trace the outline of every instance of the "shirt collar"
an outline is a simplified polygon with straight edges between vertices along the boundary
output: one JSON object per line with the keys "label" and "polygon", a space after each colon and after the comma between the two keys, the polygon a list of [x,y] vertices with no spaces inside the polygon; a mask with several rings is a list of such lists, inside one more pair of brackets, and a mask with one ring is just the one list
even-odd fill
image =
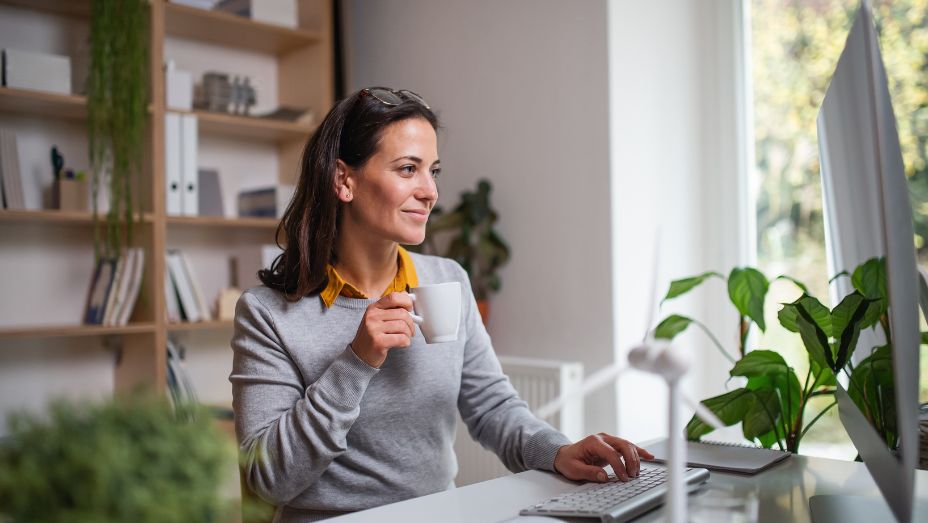
{"label": "shirt collar", "polygon": [[[351,298],[370,298],[339,275],[335,268],[328,263],[326,268],[328,281],[320,296],[326,308],[330,307],[339,295]],[[403,292],[418,286],[418,277],[412,259],[407,250],[398,245],[397,272],[392,284],[384,291],[383,297],[392,292]]]}

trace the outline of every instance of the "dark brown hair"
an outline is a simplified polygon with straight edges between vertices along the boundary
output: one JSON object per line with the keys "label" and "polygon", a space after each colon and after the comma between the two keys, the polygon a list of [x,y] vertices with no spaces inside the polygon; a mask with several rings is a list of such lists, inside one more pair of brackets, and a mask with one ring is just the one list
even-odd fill
{"label": "dark brown hair", "polygon": [[336,162],[340,159],[353,168],[360,168],[376,152],[384,129],[395,122],[416,118],[426,119],[437,132],[439,128],[438,117],[428,108],[409,99],[394,107],[383,103],[362,89],[337,103],[330,111],[306,144],[301,159],[299,180],[294,195],[277,227],[277,243],[284,251],[269,268],[258,271],[258,277],[263,284],[284,294],[288,301],[297,301],[304,296],[320,292],[327,285],[326,264],[336,262],[335,246],[339,231],[340,203],[335,190]]}

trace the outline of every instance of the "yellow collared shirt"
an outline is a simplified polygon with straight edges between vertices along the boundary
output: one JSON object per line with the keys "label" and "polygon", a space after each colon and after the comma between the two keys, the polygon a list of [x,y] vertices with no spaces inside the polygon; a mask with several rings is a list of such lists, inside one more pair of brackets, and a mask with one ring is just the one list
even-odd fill
{"label": "yellow collared shirt", "polygon": [[[385,296],[392,292],[404,292],[419,285],[414,265],[409,254],[403,247],[398,246],[397,273],[392,283],[384,292],[382,296]],[[327,268],[328,283],[320,295],[327,309],[339,295],[351,298],[367,299],[367,296],[341,277],[333,266],[328,263]]]}

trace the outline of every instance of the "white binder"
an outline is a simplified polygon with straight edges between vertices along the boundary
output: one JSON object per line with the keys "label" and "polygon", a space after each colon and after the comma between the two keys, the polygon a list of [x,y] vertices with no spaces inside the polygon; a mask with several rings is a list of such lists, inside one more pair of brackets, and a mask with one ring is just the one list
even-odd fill
{"label": "white binder", "polygon": [[166,204],[166,214],[171,215],[182,215],[182,195],[181,164],[181,114],[168,112],[165,116],[165,154]]}
{"label": "white binder", "polygon": [[198,140],[197,117],[186,113],[182,118],[182,127],[181,131],[182,143],[181,147],[182,157],[181,181],[182,185],[182,202],[181,206],[183,214],[187,216],[199,216],[199,186],[197,164]]}

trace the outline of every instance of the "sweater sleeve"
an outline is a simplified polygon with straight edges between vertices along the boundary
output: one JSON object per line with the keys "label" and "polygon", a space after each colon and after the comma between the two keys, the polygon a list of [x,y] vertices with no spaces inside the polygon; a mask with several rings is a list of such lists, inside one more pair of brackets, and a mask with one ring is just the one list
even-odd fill
{"label": "sweater sleeve", "polygon": [[572,443],[566,436],[535,416],[520,398],[501,368],[479,314],[474,296],[465,273],[458,267],[461,273],[464,304],[463,332],[466,338],[461,385],[458,401],[458,408],[471,436],[484,447],[496,453],[503,463],[510,471],[519,472],[529,469],[554,470],[554,460],[560,447]]}
{"label": "sweater sleeve", "polygon": [[233,351],[233,368],[230,378],[233,388],[233,406],[237,436],[244,459],[244,475],[250,488],[262,497],[277,505],[285,504],[311,486],[323,473],[332,461],[347,450],[347,434],[360,413],[360,401],[370,381],[378,371],[358,358],[349,346],[336,358],[316,381],[306,386],[296,365],[281,342],[271,314],[255,294],[246,291],[236,305],[235,330],[231,344]]}

